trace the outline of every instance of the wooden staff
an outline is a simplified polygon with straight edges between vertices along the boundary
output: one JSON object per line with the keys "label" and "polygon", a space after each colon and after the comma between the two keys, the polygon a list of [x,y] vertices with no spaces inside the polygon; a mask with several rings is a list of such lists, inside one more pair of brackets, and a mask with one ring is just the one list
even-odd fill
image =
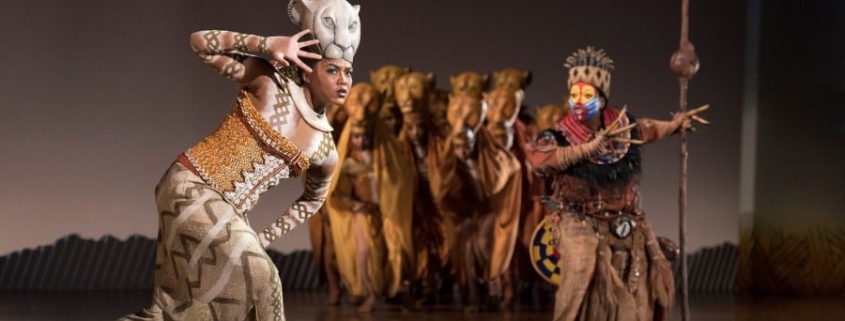
{"label": "wooden staff", "polygon": [[[678,77],[680,86],[680,100],[679,104],[681,113],[686,113],[687,107],[687,96],[688,82],[695,74],[700,66],[693,44],[689,41],[688,34],[689,20],[688,22],[689,0],[682,0],[682,17],[680,43],[679,49],[675,51],[670,60],[670,67],[673,73]],[[679,196],[679,238],[682,305],[682,320],[689,321],[689,314],[688,271],[686,249],[686,229],[685,210],[686,206],[687,166],[688,159],[686,130],[681,127],[680,136],[680,179]]]}

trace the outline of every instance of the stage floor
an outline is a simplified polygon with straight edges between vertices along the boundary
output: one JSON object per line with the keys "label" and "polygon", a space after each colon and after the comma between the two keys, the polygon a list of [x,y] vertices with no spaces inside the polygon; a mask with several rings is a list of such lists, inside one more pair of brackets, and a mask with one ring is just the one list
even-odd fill
{"label": "stage floor", "polygon": [[[119,317],[139,310],[147,305],[150,299],[150,292],[1,292],[0,297],[0,321],[31,321],[50,320],[73,321],[113,320]],[[285,308],[287,320],[293,321],[378,320],[396,320],[407,321],[430,320],[442,321],[453,320],[479,320],[488,321],[511,320],[551,320],[551,307],[537,304],[524,304],[516,306],[511,312],[491,311],[465,315],[457,304],[442,303],[430,308],[414,311],[403,311],[397,306],[380,303],[374,312],[366,314],[359,313],[345,302],[339,307],[326,306],[324,294],[309,292],[285,292]],[[845,316],[845,298],[747,298],[728,295],[692,295],[690,302],[690,321],[730,321],[831,320],[842,320]],[[681,307],[677,304],[668,320],[681,320]]]}

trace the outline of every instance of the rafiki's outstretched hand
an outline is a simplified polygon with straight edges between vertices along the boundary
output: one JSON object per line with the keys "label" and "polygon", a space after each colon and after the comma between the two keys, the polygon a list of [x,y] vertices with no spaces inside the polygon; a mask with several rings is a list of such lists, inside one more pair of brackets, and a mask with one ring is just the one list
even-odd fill
{"label": "rafiki's outstretched hand", "polygon": [[306,29],[290,37],[280,36],[272,36],[267,38],[267,53],[276,61],[284,66],[288,66],[290,61],[294,63],[307,72],[312,72],[312,69],[300,60],[299,57],[314,59],[322,59],[321,55],[303,50],[302,48],[314,45],[319,44],[319,40],[316,39],[300,42],[300,38],[311,31]]}
{"label": "rafiki's outstretched hand", "polygon": [[708,109],[709,107],[709,103],[708,105],[704,105],[695,109],[687,111],[683,113],[679,112],[673,114],[673,120],[671,121],[673,125],[678,131],[683,130],[688,130],[692,132],[696,132],[696,128],[693,125],[693,120],[698,122],[704,125],[708,125],[711,123],[703,118],[697,115],[698,114]]}

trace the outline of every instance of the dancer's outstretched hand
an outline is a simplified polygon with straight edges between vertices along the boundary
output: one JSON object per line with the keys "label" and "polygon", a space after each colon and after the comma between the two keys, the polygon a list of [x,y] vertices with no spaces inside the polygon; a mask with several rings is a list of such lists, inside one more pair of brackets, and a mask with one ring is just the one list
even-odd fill
{"label": "dancer's outstretched hand", "polygon": [[321,55],[302,50],[302,48],[313,45],[318,44],[319,40],[316,39],[302,42],[299,42],[300,38],[311,31],[306,29],[290,37],[282,36],[267,37],[267,50],[273,59],[285,66],[289,65],[289,61],[293,62],[308,73],[314,71],[298,58],[300,57],[315,59],[322,59]]}

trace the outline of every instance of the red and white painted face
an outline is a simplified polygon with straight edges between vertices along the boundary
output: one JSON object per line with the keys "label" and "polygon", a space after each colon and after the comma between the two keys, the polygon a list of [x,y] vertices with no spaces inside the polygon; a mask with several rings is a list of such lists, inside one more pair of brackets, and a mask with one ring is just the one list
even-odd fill
{"label": "red and white painted face", "polygon": [[596,88],[591,84],[584,82],[577,82],[570,88],[569,101],[571,113],[579,121],[583,121],[595,117],[599,112],[602,106],[601,99]]}

